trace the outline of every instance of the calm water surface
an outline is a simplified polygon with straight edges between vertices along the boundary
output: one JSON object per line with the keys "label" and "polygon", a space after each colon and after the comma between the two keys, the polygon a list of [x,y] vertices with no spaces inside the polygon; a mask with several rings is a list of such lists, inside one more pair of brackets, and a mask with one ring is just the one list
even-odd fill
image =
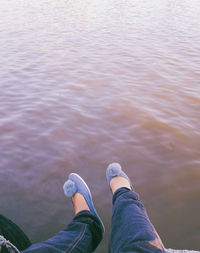
{"label": "calm water surface", "polygon": [[200,249],[200,221],[199,217],[200,205],[200,113],[200,0],[65,0],[54,1],[46,0],[35,1],[25,0],[1,0],[0,11],[0,184],[0,200],[1,212],[17,222],[27,233],[34,242],[44,240],[64,227],[72,217],[72,209],[70,201],[65,199],[62,189],[62,185],[70,172],[75,171],[84,177],[92,190],[96,205],[105,223],[107,232],[104,240],[95,252],[106,252],[108,241],[111,213],[111,196],[105,181],[105,168],[111,162],[116,161],[121,163],[130,176],[136,189],[140,193],[152,219],[166,247]]}

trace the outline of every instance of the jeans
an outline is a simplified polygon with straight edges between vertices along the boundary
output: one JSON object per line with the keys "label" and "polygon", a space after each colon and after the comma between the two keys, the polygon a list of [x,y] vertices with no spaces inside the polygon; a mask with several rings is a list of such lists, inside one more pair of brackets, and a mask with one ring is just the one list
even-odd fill
{"label": "jeans", "polygon": [[[145,209],[136,192],[132,191],[124,187],[116,191],[113,196],[113,211],[111,229],[111,235],[109,247],[109,253],[164,253],[164,247],[155,229],[149,219]],[[53,237],[41,243],[34,244],[22,252],[25,253],[29,253],[33,252],[38,253],[90,253],[94,251],[102,239],[103,232],[97,218],[89,211],[83,211],[78,213],[66,229],[60,232]]]}

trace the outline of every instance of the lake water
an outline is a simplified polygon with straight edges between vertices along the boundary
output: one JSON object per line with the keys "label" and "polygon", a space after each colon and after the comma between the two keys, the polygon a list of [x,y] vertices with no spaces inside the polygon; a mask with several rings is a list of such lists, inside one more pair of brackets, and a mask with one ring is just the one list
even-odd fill
{"label": "lake water", "polygon": [[1,0],[0,9],[0,167],[0,199],[1,213],[12,219],[24,229],[33,242],[41,241],[55,234],[73,218],[71,202],[64,197],[62,186],[70,172],[77,172],[83,177],[91,188],[96,206],[106,226],[106,234],[96,253],[106,252],[111,218],[111,195],[105,180],[105,169],[110,162],[120,162],[133,181],[134,187],[140,194],[149,212],[150,216],[166,247],[179,248],[200,249],[200,221],[199,217],[200,205],[200,47],[200,0],[192,0],[60,0],[56,1],[44,0],[37,1],[23,0]]}

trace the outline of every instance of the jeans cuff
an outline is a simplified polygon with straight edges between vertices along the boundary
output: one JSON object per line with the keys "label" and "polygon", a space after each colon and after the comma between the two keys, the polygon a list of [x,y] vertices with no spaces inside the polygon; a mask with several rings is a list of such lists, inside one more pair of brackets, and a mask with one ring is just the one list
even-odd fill
{"label": "jeans cuff", "polygon": [[87,224],[89,229],[90,229],[93,239],[93,246],[92,244],[93,250],[94,250],[100,242],[102,240],[103,236],[103,230],[101,224],[99,220],[92,212],[85,210],[83,211],[79,211],[81,212],[77,213],[72,222],[78,222],[82,223]]}
{"label": "jeans cuff", "polygon": [[100,225],[101,225],[100,221],[99,220],[96,216],[97,215],[94,215],[91,211],[85,210],[83,211],[81,211],[77,213],[73,219],[75,221],[80,221],[80,220],[84,221],[84,219],[87,220],[85,219],[90,219]]}
{"label": "jeans cuff", "polygon": [[124,187],[122,187],[117,190],[116,191],[113,196],[113,204],[114,204],[117,198],[123,194],[127,194],[127,193],[132,195],[132,197],[136,200],[140,200],[139,194],[135,192],[134,191],[129,189],[130,188]]}

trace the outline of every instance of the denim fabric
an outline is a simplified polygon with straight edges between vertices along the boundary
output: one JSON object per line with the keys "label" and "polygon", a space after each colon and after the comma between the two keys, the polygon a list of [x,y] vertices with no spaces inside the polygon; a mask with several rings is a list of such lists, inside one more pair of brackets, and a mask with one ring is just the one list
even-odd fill
{"label": "denim fabric", "polygon": [[[137,193],[132,191],[124,187],[116,191],[113,197],[113,210],[111,230],[111,235],[109,249],[109,253],[164,253],[164,248],[160,239],[155,229],[149,219],[145,209]],[[94,251],[102,239],[102,230],[98,219],[88,211],[83,211],[78,214],[75,217],[65,230],[60,232],[55,236],[41,243],[35,244],[22,252],[24,253],[90,253]]]}
{"label": "denim fabric", "polygon": [[160,239],[158,236],[156,231],[149,219],[146,211],[141,201],[139,196],[136,192],[132,191],[127,188],[123,187],[116,191],[113,197],[113,211],[111,229],[111,236],[109,248],[109,253],[153,253],[157,252],[159,253],[164,252],[164,248]]}
{"label": "denim fabric", "polygon": [[89,253],[94,251],[100,242],[102,238],[103,230],[102,232],[101,226],[98,219],[91,212],[87,211],[83,211],[78,213],[72,221],[67,227],[67,228],[59,233],[53,237],[41,243],[34,244],[22,252],[25,253],[65,253],[63,252],[70,253]]}

